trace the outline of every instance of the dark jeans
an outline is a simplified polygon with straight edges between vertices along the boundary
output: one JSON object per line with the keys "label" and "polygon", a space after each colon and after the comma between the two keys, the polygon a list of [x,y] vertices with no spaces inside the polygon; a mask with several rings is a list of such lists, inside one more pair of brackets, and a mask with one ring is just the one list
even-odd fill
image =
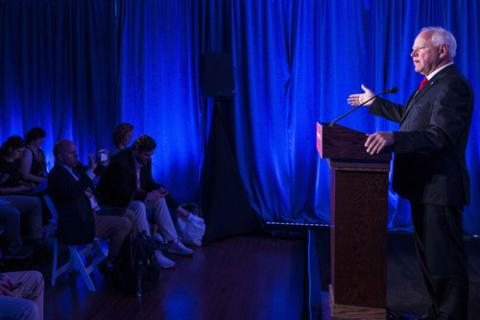
{"label": "dark jeans", "polygon": [[[6,195],[4,196],[0,196],[0,199],[9,203],[5,205],[2,205],[3,219],[7,219],[1,224],[5,223],[5,233],[8,239],[18,244],[19,240],[18,236],[20,231],[19,221],[27,220],[27,237],[31,240],[40,240],[43,236],[42,213],[42,208],[40,199],[34,196],[16,195]],[[11,225],[13,227],[7,227],[7,225]]]}
{"label": "dark jeans", "polygon": [[6,238],[9,242],[9,244],[16,247],[21,246],[22,243],[21,238],[20,220],[21,212],[16,208],[8,204],[0,204],[0,223],[4,228],[4,233]]}
{"label": "dark jeans", "polygon": [[454,319],[463,320],[468,319],[468,277],[467,260],[463,244],[462,217],[464,207],[431,205],[411,202],[412,218],[415,230],[415,239],[419,263],[433,306],[433,311],[438,319]]}

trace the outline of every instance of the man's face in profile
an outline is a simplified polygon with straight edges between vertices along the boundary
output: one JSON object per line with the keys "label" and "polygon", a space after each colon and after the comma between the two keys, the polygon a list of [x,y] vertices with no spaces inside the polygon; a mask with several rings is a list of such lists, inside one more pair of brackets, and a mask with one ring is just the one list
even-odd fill
{"label": "man's face in profile", "polygon": [[76,148],[74,144],[70,142],[68,142],[64,144],[62,152],[59,155],[59,159],[61,163],[68,166],[73,168],[77,166],[78,164],[78,156]]}
{"label": "man's face in profile", "polygon": [[432,44],[431,37],[431,32],[426,31],[421,33],[417,36],[413,45],[412,50],[411,57],[415,67],[415,71],[424,75],[427,75],[433,71],[439,64],[441,60],[445,55],[443,52],[449,51],[445,45],[441,45],[437,47]]}
{"label": "man's face in profile", "polygon": [[143,164],[141,165],[146,165],[150,163],[151,163],[152,158],[154,151],[154,150],[150,151],[140,151],[142,152],[135,151],[135,155],[134,155],[138,163]]}

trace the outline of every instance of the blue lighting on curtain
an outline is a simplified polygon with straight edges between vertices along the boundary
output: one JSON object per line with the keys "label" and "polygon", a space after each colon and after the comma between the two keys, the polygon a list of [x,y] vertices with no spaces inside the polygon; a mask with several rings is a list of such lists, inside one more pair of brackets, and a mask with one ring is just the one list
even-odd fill
{"label": "blue lighting on curtain", "polygon": [[[422,26],[441,25],[453,32],[458,42],[457,66],[471,82],[475,95],[480,92],[480,71],[478,54],[480,50],[480,9],[477,1],[457,0],[427,1],[416,0],[362,1],[338,0],[277,0],[273,1],[231,0],[172,1],[168,0],[90,0],[35,0],[16,1],[0,0],[0,138],[24,132],[35,125],[47,130],[46,150],[50,157],[54,141],[60,138],[70,138],[77,142],[83,161],[88,152],[110,145],[110,134],[114,125],[123,120],[135,124],[136,134],[149,133],[159,144],[154,160],[156,178],[182,201],[196,200],[211,114],[211,102],[203,101],[199,87],[198,64],[200,53],[229,51],[233,53],[236,89],[235,106],[233,110],[235,149],[241,175],[252,205],[263,219],[270,220],[306,222],[329,218],[329,171],[326,162],[319,159],[315,147],[315,121],[330,121],[348,109],[346,98],[350,93],[359,91],[362,83],[376,91],[396,85],[400,92],[390,99],[404,103],[421,78],[414,70],[409,56],[414,37]],[[479,105],[476,98],[467,157],[472,187],[472,204],[465,209],[464,225],[466,233],[480,233],[480,126]],[[361,131],[396,130],[398,125],[368,115],[366,110],[360,110],[340,123]],[[407,202],[390,193],[390,227],[410,227]]]}
{"label": "blue lighting on curtain", "polygon": [[199,9],[195,1],[136,1],[126,0],[120,2],[120,61],[119,66],[120,100],[119,110],[122,121],[134,123],[136,134],[147,133],[157,141],[157,148],[153,159],[154,173],[159,182],[166,185],[175,197],[185,200],[195,199],[198,190],[204,154],[204,144],[202,102],[199,90],[198,74],[199,50],[198,17]]}
{"label": "blue lighting on curtain", "polygon": [[46,130],[47,136],[43,147],[46,152],[49,163],[53,164],[52,150],[55,141],[61,138],[74,140],[83,161],[86,161],[88,153],[101,147],[110,145],[110,133],[118,119],[115,107],[115,88],[114,39],[114,28],[113,1],[53,0],[26,0],[20,1],[0,0],[0,137],[2,141],[8,136],[14,134],[22,135],[32,127],[39,126]]}

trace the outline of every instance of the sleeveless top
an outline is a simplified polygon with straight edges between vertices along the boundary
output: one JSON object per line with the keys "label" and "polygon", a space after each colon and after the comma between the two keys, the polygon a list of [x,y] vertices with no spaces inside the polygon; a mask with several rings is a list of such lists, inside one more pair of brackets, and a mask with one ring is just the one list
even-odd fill
{"label": "sleeveless top", "polygon": [[27,146],[26,149],[30,151],[32,154],[32,162],[31,166],[30,173],[37,176],[45,177],[47,176],[46,167],[46,163],[45,156],[43,152],[40,148],[37,151],[37,156],[31,147]]}

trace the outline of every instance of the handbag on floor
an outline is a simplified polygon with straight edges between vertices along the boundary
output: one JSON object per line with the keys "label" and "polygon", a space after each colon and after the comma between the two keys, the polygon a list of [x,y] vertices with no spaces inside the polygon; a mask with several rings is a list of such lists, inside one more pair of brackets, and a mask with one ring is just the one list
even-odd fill
{"label": "handbag on floor", "polygon": [[200,217],[201,211],[197,204],[186,204],[181,206],[191,213],[187,219],[183,219],[177,216],[177,231],[180,238],[182,242],[189,245],[200,246],[202,245],[202,240],[205,233],[206,227],[204,219]]}

